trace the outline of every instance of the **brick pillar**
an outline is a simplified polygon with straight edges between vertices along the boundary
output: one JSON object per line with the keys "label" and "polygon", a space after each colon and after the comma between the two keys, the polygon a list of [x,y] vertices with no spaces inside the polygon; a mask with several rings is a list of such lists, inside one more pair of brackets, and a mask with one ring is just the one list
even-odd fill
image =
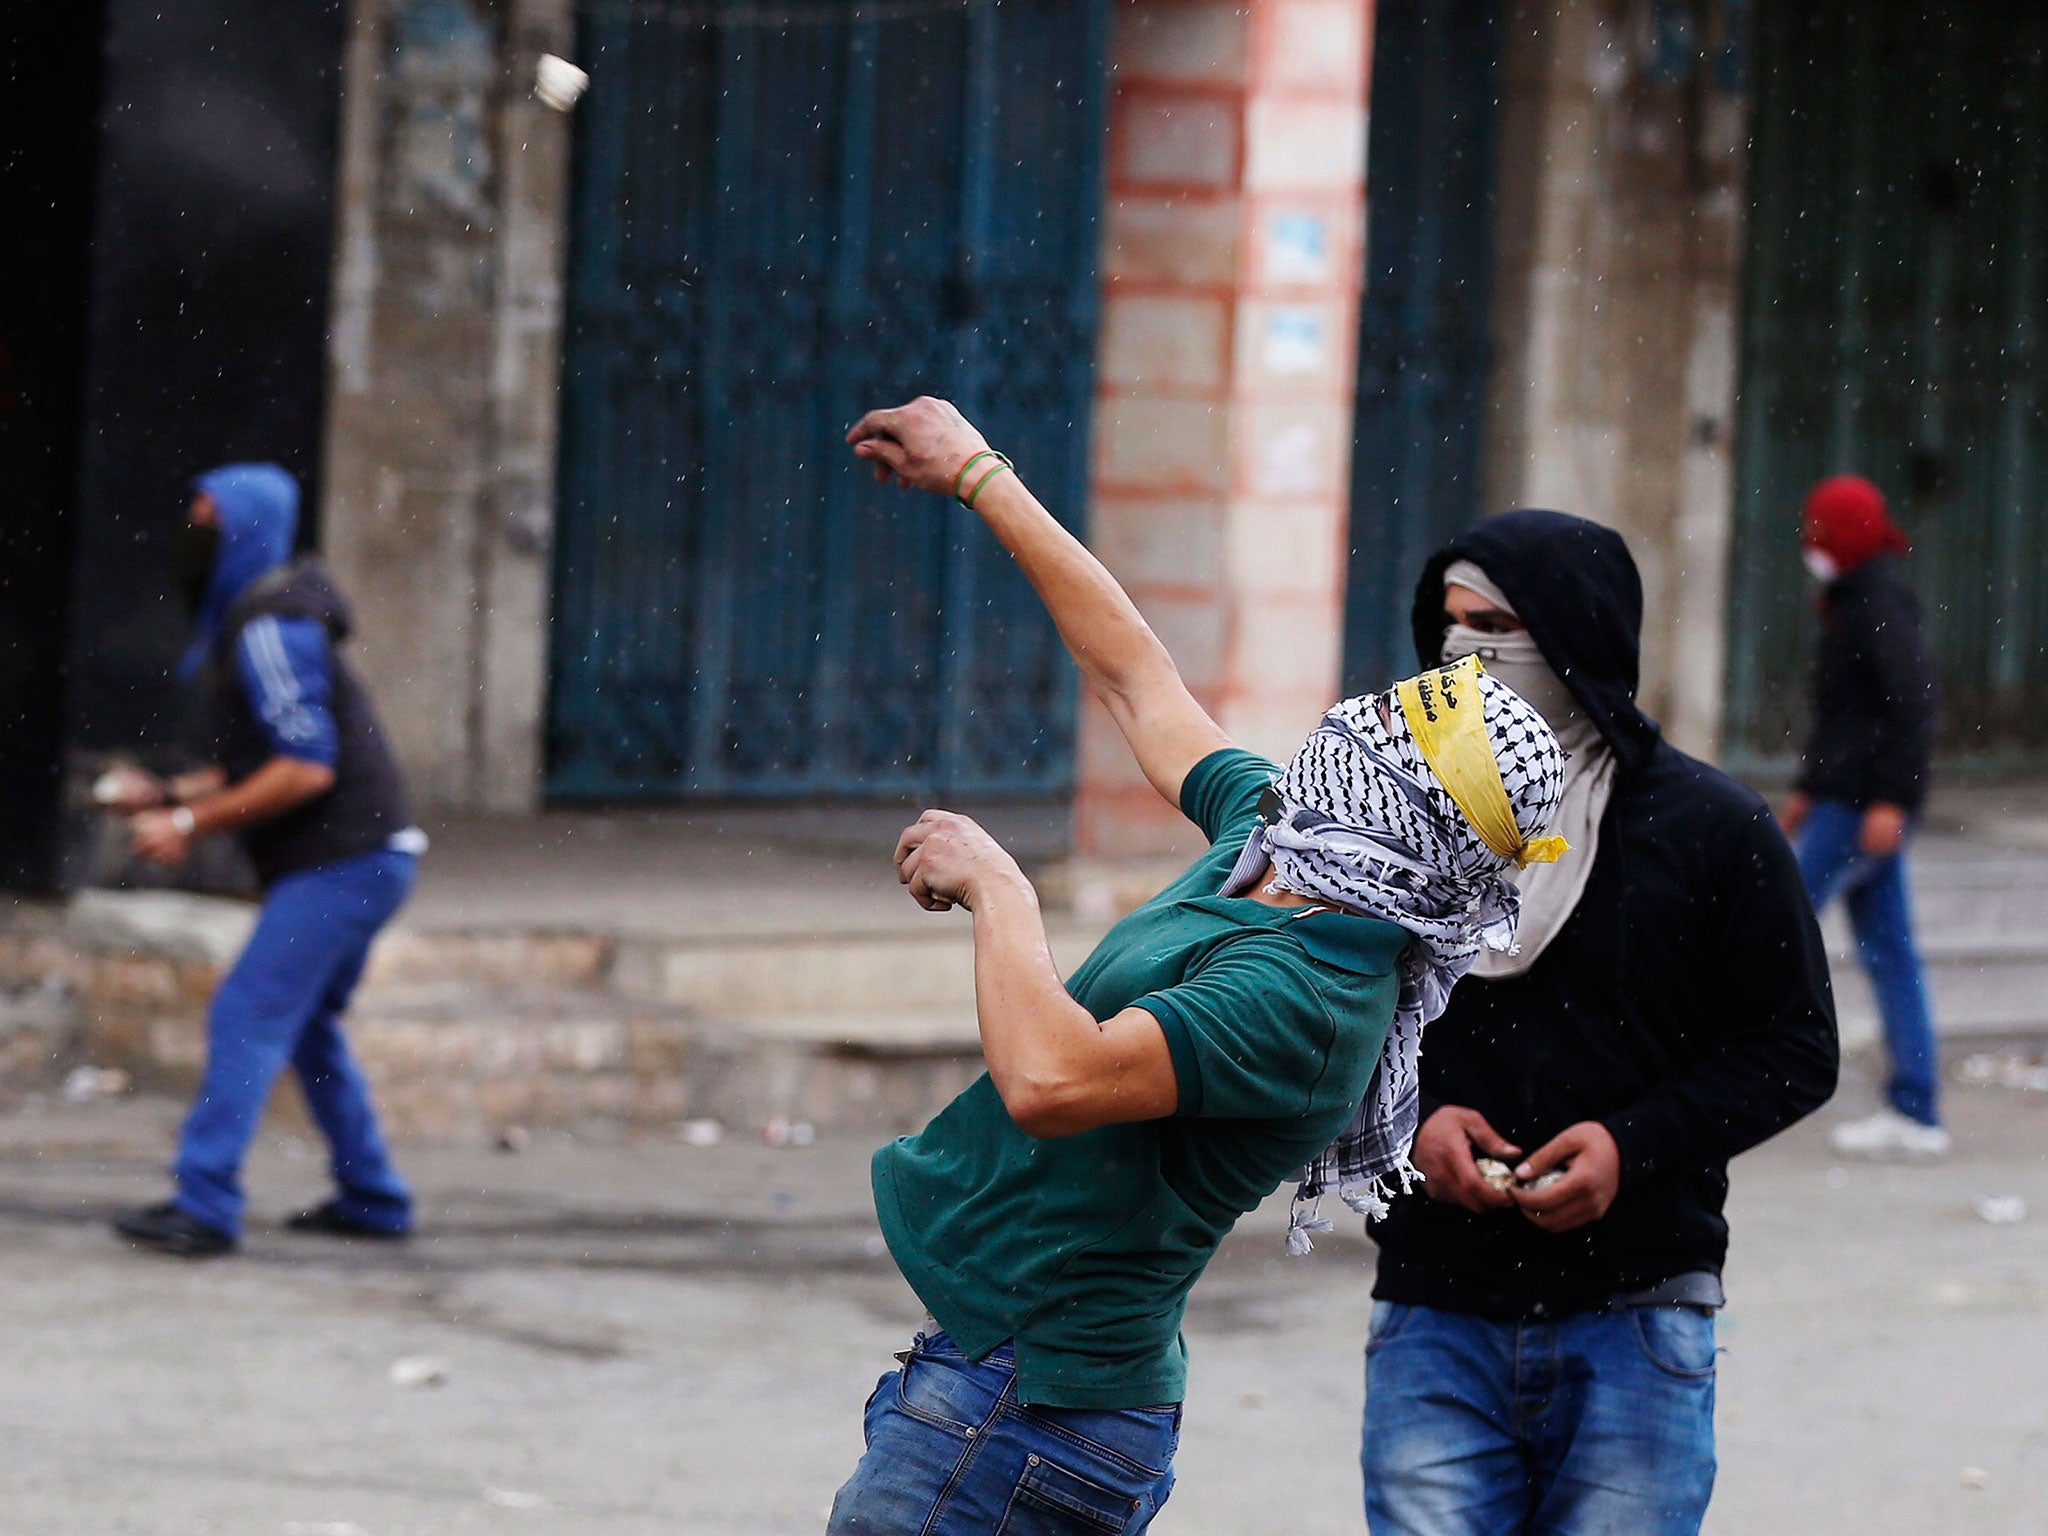
{"label": "brick pillar", "polygon": [[[1124,0],[1119,9],[1110,139],[1091,538],[1176,657],[1195,692],[1240,743],[1278,758],[1290,754],[1338,692],[1362,217],[1368,37],[1372,0]],[[1090,698],[1080,728],[1076,845],[1081,855],[1122,856],[1164,851],[1193,840],[1192,831],[1145,785],[1112,723]]]}

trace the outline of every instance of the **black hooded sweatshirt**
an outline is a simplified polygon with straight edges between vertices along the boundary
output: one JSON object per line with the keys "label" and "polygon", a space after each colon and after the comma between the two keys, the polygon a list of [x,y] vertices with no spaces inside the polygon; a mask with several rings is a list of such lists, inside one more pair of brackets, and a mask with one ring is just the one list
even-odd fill
{"label": "black hooded sweatshirt", "polygon": [[1421,1066],[1422,1115],[1448,1104],[1474,1108],[1526,1155],[1572,1124],[1597,1119],[1614,1135],[1623,1163],[1618,1197],[1603,1219],[1566,1234],[1545,1233],[1517,1211],[1477,1215],[1412,1192],[1371,1230],[1380,1246],[1377,1298],[1478,1314],[1530,1317],[1582,1310],[1688,1271],[1719,1271],[1726,1251],[1727,1162],[1815,1109],[1833,1093],[1839,1052],[1827,968],[1813,912],[1789,848],[1760,797],[1716,770],[1672,748],[1635,704],[1642,605],[1640,579],[1622,538],[1610,529],[1556,512],[1523,509],[1481,522],[1430,559],[1417,586],[1412,629],[1422,663],[1438,664],[1444,635],[1443,570],[1455,559],[1475,561],[1510,600],[1540,649],[1611,745],[1618,767],[1592,873],[1572,916],[1527,973],[1495,981],[1466,977],[1425,1035]]}
{"label": "black hooded sweatshirt", "polygon": [[1881,556],[1836,579],[1823,593],[1820,606],[1822,631],[1813,680],[1813,721],[1798,787],[1812,797],[1839,800],[1861,809],[1885,801],[1916,813],[1925,799],[1937,721],[1937,683],[1922,639],[1919,602],[1891,556]]}
{"label": "black hooded sweatshirt", "polygon": [[401,777],[365,688],[339,652],[340,643],[349,635],[352,622],[347,602],[317,557],[305,556],[259,577],[234,603],[223,621],[212,655],[215,758],[232,782],[243,780],[275,755],[236,669],[233,653],[243,627],[262,615],[311,619],[324,625],[331,641],[332,707],[339,739],[334,783],[327,791],[271,820],[245,828],[239,836],[265,889],[287,875],[385,848],[410,822]]}

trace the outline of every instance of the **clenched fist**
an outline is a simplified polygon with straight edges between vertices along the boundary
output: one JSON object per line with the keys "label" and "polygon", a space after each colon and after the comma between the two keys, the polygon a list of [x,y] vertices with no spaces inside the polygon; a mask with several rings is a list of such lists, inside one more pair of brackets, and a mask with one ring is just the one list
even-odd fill
{"label": "clenched fist", "polygon": [[926,910],[944,911],[958,905],[974,910],[978,895],[991,881],[1011,881],[1029,890],[1029,884],[1013,857],[980,825],[966,816],[941,810],[928,810],[901,835],[894,855],[899,880]]}
{"label": "clenched fist", "polygon": [[877,481],[894,478],[901,486],[952,495],[962,469],[973,456],[988,449],[987,441],[952,404],[926,395],[896,409],[869,411],[846,435],[856,455],[871,462]]}

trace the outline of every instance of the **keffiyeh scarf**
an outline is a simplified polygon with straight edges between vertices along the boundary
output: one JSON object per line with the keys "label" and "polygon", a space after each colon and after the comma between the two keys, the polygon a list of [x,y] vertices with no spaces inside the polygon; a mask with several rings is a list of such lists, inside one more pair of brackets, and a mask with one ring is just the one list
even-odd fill
{"label": "keffiyeh scarf", "polygon": [[1523,860],[1557,856],[1526,839],[1548,825],[1561,800],[1565,760],[1555,736],[1534,708],[1468,661],[1456,669],[1455,680],[1480,690],[1486,739],[1522,841],[1504,853],[1488,845],[1428,760],[1395,690],[1346,700],[1331,710],[1275,783],[1262,825],[1254,831],[1221,894],[1239,895],[1270,860],[1274,886],[1343,911],[1382,918],[1413,935],[1400,961],[1395,1015],[1362,1107],[1335,1144],[1303,1172],[1288,1236],[1289,1252],[1308,1253],[1313,1232],[1332,1229],[1319,1212],[1319,1197],[1333,1185],[1345,1204],[1372,1220],[1386,1215],[1390,1199],[1420,1179],[1409,1158],[1418,1122],[1419,1055],[1423,1027],[1444,1010],[1454,983],[1470,968],[1482,948],[1512,949],[1519,897],[1505,874]]}

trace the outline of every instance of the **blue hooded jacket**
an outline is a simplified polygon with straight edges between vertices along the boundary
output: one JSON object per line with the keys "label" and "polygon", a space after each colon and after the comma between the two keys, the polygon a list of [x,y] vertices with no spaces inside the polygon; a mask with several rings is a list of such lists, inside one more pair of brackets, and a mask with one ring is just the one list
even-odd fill
{"label": "blue hooded jacket", "polygon": [[330,788],[271,820],[244,826],[238,833],[265,888],[291,874],[374,852],[418,852],[398,769],[364,686],[336,649],[352,628],[346,600],[315,555],[292,556],[301,496],[296,480],[276,463],[222,465],[196,478],[193,489],[211,496],[218,513],[219,539],[215,565],[202,596],[182,670],[188,677],[210,668],[215,761],[233,782],[242,780],[278,755],[324,764],[335,772]]}
{"label": "blue hooded jacket", "polygon": [[180,663],[180,676],[190,680],[204,667],[232,605],[254,581],[290,560],[299,520],[300,490],[297,479],[280,465],[260,462],[223,465],[197,476],[192,490],[210,496],[218,514],[219,542],[217,560],[194,622],[193,631]]}

